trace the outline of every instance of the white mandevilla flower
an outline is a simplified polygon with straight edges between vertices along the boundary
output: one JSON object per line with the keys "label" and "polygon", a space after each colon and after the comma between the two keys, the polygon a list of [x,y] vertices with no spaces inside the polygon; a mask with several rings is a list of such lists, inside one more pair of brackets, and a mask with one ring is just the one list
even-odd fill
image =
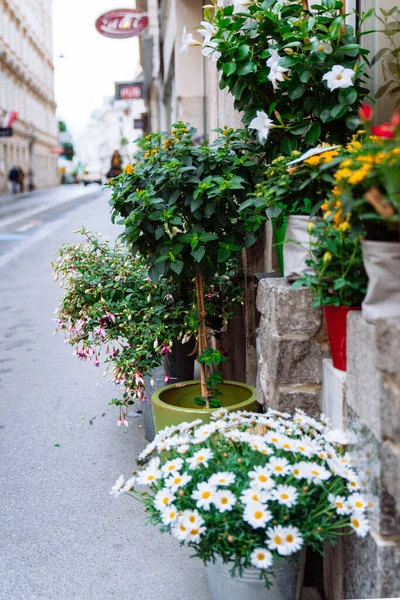
{"label": "white mandevilla flower", "polygon": [[[329,42],[322,40],[320,40],[316,37],[312,37],[310,41],[311,41],[313,47],[311,52],[321,51],[325,53],[326,54],[331,54],[333,50],[332,46]],[[322,419],[322,414],[321,417]]]}
{"label": "white mandevilla flower", "polygon": [[217,40],[212,41],[211,39],[217,31],[217,27],[210,23],[206,21],[201,21],[202,28],[198,30],[200,34],[204,37],[203,45],[202,54],[207,57],[213,57],[216,61],[221,55],[221,53],[217,51],[218,44]]}
{"label": "white mandevilla flower", "polygon": [[272,514],[262,503],[258,502],[250,501],[245,507],[243,514],[243,520],[245,521],[255,529],[260,528],[264,528],[269,521],[273,518]]}
{"label": "white mandevilla flower", "polygon": [[269,133],[272,126],[273,126],[273,122],[264,111],[257,111],[257,115],[250,123],[248,128],[257,130],[259,142],[261,143],[268,138]]}
{"label": "white mandevilla flower", "polygon": [[172,504],[169,504],[161,513],[161,518],[164,525],[170,525],[176,521],[178,514],[176,507]]}
{"label": "white mandevilla flower", "polygon": [[208,467],[209,463],[208,461],[213,458],[213,452],[207,448],[202,449],[204,450],[200,450],[194,453],[193,457],[186,459],[190,469],[195,469],[200,466]]}
{"label": "white mandevilla flower", "polygon": [[197,487],[192,493],[191,497],[196,500],[196,504],[197,508],[202,508],[206,510],[209,510],[215,494],[216,492],[216,487],[208,482],[202,482],[197,485]]}
{"label": "white mandevilla flower", "polygon": [[182,40],[182,45],[179,51],[181,53],[187,53],[189,48],[189,46],[202,46],[202,43],[194,38],[192,33],[187,33],[187,29],[185,25],[183,29]]}
{"label": "white mandevilla flower", "polygon": [[295,527],[285,527],[277,525],[278,526],[267,529],[267,545],[270,550],[276,550],[281,556],[287,556],[298,551],[303,544],[303,539],[299,530]]}
{"label": "white mandevilla flower", "polygon": [[274,561],[273,556],[267,549],[261,548],[256,548],[250,556],[251,564],[255,567],[261,569],[267,569],[272,566]]}
{"label": "white mandevilla flower", "polygon": [[332,507],[335,508],[338,515],[345,515],[350,513],[351,511],[347,503],[347,501],[345,497],[341,496],[336,496],[332,494],[328,494],[328,500],[331,504]]}
{"label": "white mandevilla flower", "polygon": [[232,510],[237,500],[236,496],[232,492],[228,490],[222,489],[224,490],[218,490],[214,495],[213,499],[213,503],[220,513]]}
{"label": "white mandevilla flower", "polygon": [[161,470],[165,477],[166,476],[173,475],[177,472],[179,472],[183,465],[184,460],[180,458],[176,458],[178,459],[167,461],[161,468]]}
{"label": "white mandevilla flower", "polygon": [[225,486],[232,485],[235,481],[236,477],[234,473],[228,472],[218,472],[210,477],[209,482],[210,485],[217,486]]}
{"label": "white mandevilla flower", "polygon": [[331,70],[323,75],[322,80],[326,81],[328,89],[331,91],[338,89],[344,89],[352,86],[355,74],[354,70],[346,68],[340,65],[334,65]]}
{"label": "white mandevilla flower", "polygon": [[175,501],[175,494],[169,489],[163,489],[158,492],[154,497],[154,505],[157,510],[161,512],[168,506]]}
{"label": "white mandevilla flower", "polygon": [[359,537],[365,537],[369,531],[370,527],[368,521],[365,517],[363,513],[359,512],[360,513],[354,513],[351,518],[350,522],[351,526]]}
{"label": "white mandevilla flower", "polygon": [[177,491],[179,488],[183,487],[188,483],[191,481],[192,477],[184,473],[182,474],[176,473],[173,475],[165,480],[165,485],[173,492]]}
{"label": "white mandevilla flower", "polygon": [[271,476],[271,470],[267,467],[258,466],[248,473],[249,478],[260,488],[266,490],[272,489],[275,485],[275,482]]}
{"label": "white mandevilla flower", "polygon": [[118,497],[123,494],[124,480],[124,476],[120,475],[110,492],[110,495],[112,495],[117,498]]}
{"label": "white mandevilla flower", "polygon": [[286,73],[290,70],[284,67],[278,66],[279,61],[281,58],[277,50],[272,49],[270,52],[271,56],[266,63],[270,70],[268,77],[269,81],[272,83],[274,90],[277,90],[280,82],[284,81]]}
{"label": "white mandevilla flower", "polygon": [[296,504],[298,495],[297,489],[293,486],[287,485],[278,485],[272,492],[272,499],[277,501],[278,503],[286,506],[290,508]]}
{"label": "white mandevilla flower", "polygon": [[248,7],[252,4],[253,4],[254,0],[233,0],[233,4],[234,8],[233,14],[244,13],[246,13],[250,11],[248,11]]}

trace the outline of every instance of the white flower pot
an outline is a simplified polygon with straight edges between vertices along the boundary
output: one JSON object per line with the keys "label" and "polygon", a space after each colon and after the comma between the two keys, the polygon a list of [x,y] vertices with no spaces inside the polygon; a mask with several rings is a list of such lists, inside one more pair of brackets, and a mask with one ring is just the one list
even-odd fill
{"label": "white flower pot", "polygon": [[219,556],[214,563],[210,562],[205,566],[212,600],[298,600],[301,595],[304,561],[304,553],[301,553],[298,570],[288,559],[282,558],[273,569],[274,575],[273,582],[268,590],[263,579],[260,580],[260,571],[255,568],[244,569],[241,578],[237,571],[235,577],[230,574],[234,563],[224,563]]}
{"label": "white flower pot", "polygon": [[364,265],[369,279],[367,293],[362,305],[362,315],[367,322],[374,323],[377,319],[382,318],[400,317],[400,242],[394,242],[363,240],[362,244]]}
{"label": "white flower pot", "polygon": [[306,273],[313,273],[314,271],[311,267],[307,266],[305,261],[311,257],[310,235],[307,228],[309,223],[314,220],[307,216],[289,215],[286,228],[285,241],[283,248],[284,264],[284,276],[290,281],[296,280]]}

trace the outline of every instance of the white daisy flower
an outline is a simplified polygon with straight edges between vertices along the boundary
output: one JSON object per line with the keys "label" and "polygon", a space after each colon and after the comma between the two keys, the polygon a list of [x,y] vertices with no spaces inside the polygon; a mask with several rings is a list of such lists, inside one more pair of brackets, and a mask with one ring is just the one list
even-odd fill
{"label": "white daisy flower", "polygon": [[[345,445],[349,443],[348,437],[346,433],[342,430],[338,429],[334,429],[327,432],[324,436],[327,442],[341,445]],[[355,72],[350,69],[346,69],[352,71],[353,75],[354,73]]]}
{"label": "white daisy flower", "polygon": [[297,451],[297,440],[294,440],[286,436],[282,436],[282,438],[278,447],[283,450],[290,452],[296,453]]}
{"label": "white daisy flower", "polygon": [[197,442],[197,443],[206,441],[215,430],[213,426],[213,424],[207,424],[200,427],[194,432],[194,438]]}
{"label": "white daisy flower", "polygon": [[209,448],[205,448],[194,453],[193,457],[186,459],[190,469],[194,469],[200,466],[208,467],[208,461],[213,457],[213,453]]}
{"label": "white daisy flower", "polygon": [[297,489],[293,486],[287,485],[278,485],[272,492],[272,499],[275,500],[280,504],[284,505],[290,508],[296,504],[298,495]]}
{"label": "white daisy flower", "polygon": [[243,514],[243,520],[250,524],[254,528],[261,528],[265,526],[273,517],[272,513],[261,503],[252,501],[248,503],[245,507]]}
{"label": "white daisy flower", "polygon": [[358,491],[361,487],[361,484],[359,478],[356,476],[354,476],[349,478],[347,486],[350,492]]}
{"label": "white daisy flower", "polygon": [[368,507],[368,503],[363,496],[359,493],[354,493],[349,496],[347,500],[347,504],[351,511],[356,512],[364,512]]}
{"label": "white daisy flower", "polygon": [[337,514],[341,515],[345,515],[350,513],[351,511],[347,503],[347,499],[343,496],[336,496],[332,494],[329,494],[328,497],[329,502],[331,503],[332,507],[336,509]]}
{"label": "white daisy flower", "polygon": [[183,487],[188,483],[191,481],[192,477],[184,473],[183,474],[177,473],[176,473],[174,475],[165,480],[165,485],[173,492],[177,491],[179,488]]}
{"label": "white daisy flower", "polygon": [[149,465],[146,469],[140,472],[137,476],[136,481],[137,485],[152,485],[156,481],[162,477],[162,472],[155,466]]}
{"label": "white daisy flower", "polygon": [[280,434],[275,431],[271,431],[273,432],[268,432],[265,437],[267,443],[272,444],[277,447],[281,444],[282,440],[283,439],[281,434]]}
{"label": "white daisy flower", "polygon": [[237,500],[235,496],[231,491],[223,489],[224,490],[219,490],[214,494],[213,503],[220,512],[224,512],[232,510]]}
{"label": "white daisy flower", "polygon": [[286,475],[290,473],[291,467],[289,463],[286,459],[273,456],[269,461],[267,466],[270,474],[277,476],[278,475]]}
{"label": "white daisy flower", "polygon": [[178,518],[178,520],[171,530],[173,536],[180,541],[186,541],[190,534],[190,529],[182,522],[180,518]]}
{"label": "white daisy flower", "polygon": [[175,505],[171,504],[170,503],[161,513],[161,518],[164,525],[170,525],[175,522],[178,516],[178,513]]}
{"label": "white daisy flower", "polygon": [[184,422],[179,425],[178,428],[180,432],[186,432],[192,430],[204,422],[200,419],[197,419],[191,422]]}
{"label": "white daisy flower", "polygon": [[185,454],[189,451],[190,447],[188,444],[183,444],[179,446],[178,445],[177,450],[179,453],[184,455]]}
{"label": "white daisy flower", "polygon": [[240,498],[243,503],[246,504],[253,502],[265,503],[271,499],[271,493],[266,490],[261,488],[255,484],[249,488],[243,491]]}
{"label": "white daisy flower", "polygon": [[292,526],[284,527],[284,542],[285,544],[284,555],[289,555],[298,552],[302,546],[304,542],[302,536],[300,532],[296,527]]}
{"label": "white daisy flower", "polygon": [[265,442],[262,437],[258,435],[255,435],[250,437],[252,438],[249,440],[249,444],[252,449],[261,453],[264,455],[268,455],[272,453],[270,449]]}
{"label": "white daisy flower", "polygon": [[308,469],[309,463],[303,461],[292,465],[291,470],[293,476],[297,479],[307,478],[308,474]]}
{"label": "white daisy flower", "polygon": [[235,481],[236,477],[234,473],[228,472],[218,472],[210,477],[209,482],[210,485],[215,486],[225,486],[232,485]]}
{"label": "white daisy flower", "polygon": [[311,461],[308,465],[308,480],[311,481],[317,485],[321,485],[323,481],[328,480],[332,476],[331,472],[326,469],[325,467],[321,466]]}
{"label": "white daisy flower", "polygon": [[253,471],[249,471],[248,475],[252,482],[262,489],[267,490],[271,489],[275,486],[275,482],[271,475],[271,471],[268,467],[256,466]]}
{"label": "white daisy flower", "polygon": [[198,525],[191,527],[189,530],[189,534],[187,538],[188,543],[189,542],[193,542],[195,543],[200,541],[202,534],[206,531],[206,527],[202,526],[196,526]]}
{"label": "white daisy flower", "polygon": [[116,498],[123,494],[124,480],[124,476],[120,475],[113,487],[111,488],[110,495],[112,495]]}
{"label": "white daisy flower", "polygon": [[133,490],[135,486],[136,481],[136,477],[134,476],[131,477],[131,478],[127,480],[124,486],[122,491],[125,492],[129,492]]}
{"label": "white daisy flower", "polygon": [[179,516],[179,521],[185,524],[188,528],[193,527],[200,527],[204,524],[204,520],[200,514],[197,510],[186,510]]}
{"label": "white daisy flower", "polygon": [[154,505],[158,511],[162,512],[165,508],[174,502],[176,498],[174,493],[170,489],[166,488],[168,489],[163,489],[158,492],[154,497]]}
{"label": "white daisy flower", "polygon": [[179,472],[182,467],[184,462],[182,458],[176,458],[178,459],[167,461],[161,468],[161,470],[165,477],[166,476],[173,475],[177,472]]}
{"label": "white daisy flower", "polygon": [[365,537],[369,531],[370,527],[368,521],[362,513],[354,513],[351,518],[350,522],[351,526],[359,537]]}
{"label": "white daisy flower", "polygon": [[223,419],[227,417],[229,413],[228,409],[222,407],[212,412],[211,416],[211,420],[215,421],[213,420]]}
{"label": "white daisy flower", "polygon": [[279,525],[277,526],[268,528],[266,532],[267,536],[267,545],[270,550],[275,550],[281,555],[286,555],[285,533],[285,528]]}
{"label": "white daisy flower", "polygon": [[251,564],[255,567],[261,569],[267,569],[272,566],[274,561],[273,556],[269,551],[263,548],[256,548],[250,556]]}
{"label": "white daisy flower", "polygon": [[196,504],[197,508],[204,508],[205,510],[209,510],[214,497],[216,491],[216,487],[210,484],[210,482],[203,482],[198,484],[196,489],[192,493],[191,497],[196,500]]}

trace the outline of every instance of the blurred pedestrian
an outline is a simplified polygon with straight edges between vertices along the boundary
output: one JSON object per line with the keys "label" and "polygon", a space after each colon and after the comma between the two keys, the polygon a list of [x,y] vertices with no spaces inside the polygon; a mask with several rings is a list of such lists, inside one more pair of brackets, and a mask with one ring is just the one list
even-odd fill
{"label": "blurred pedestrian", "polygon": [[17,194],[18,190],[19,173],[19,169],[15,166],[10,170],[8,179],[11,183],[11,190],[13,194]]}
{"label": "blurred pedestrian", "polygon": [[18,190],[22,193],[24,190],[24,184],[25,174],[21,167],[19,167],[18,170],[18,182],[20,190]]}
{"label": "blurred pedestrian", "polygon": [[29,191],[33,191],[35,190],[34,177],[34,173],[32,169],[30,168],[28,171],[28,187]]}

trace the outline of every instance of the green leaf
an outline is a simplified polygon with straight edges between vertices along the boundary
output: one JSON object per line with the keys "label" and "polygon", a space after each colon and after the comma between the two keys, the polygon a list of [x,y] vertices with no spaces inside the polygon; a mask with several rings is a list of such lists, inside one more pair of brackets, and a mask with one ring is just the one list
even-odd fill
{"label": "green leaf", "polygon": [[342,89],[340,90],[338,95],[339,101],[340,102],[345,105],[350,105],[356,102],[358,95],[356,90],[353,86],[348,88]]}
{"label": "green leaf", "polygon": [[247,57],[250,53],[250,48],[248,45],[244,44],[245,45],[240,46],[236,52],[236,57],[240,60],[242,60]]}
{"label": "green leaf", "polygon": [[214,213],[216,208],[216,204],[215,200],[211,200],[211,201],[207,203],[204,210],[205,216],[207,219],[211,217]]}
{"label": "green leaf", "polygon": [[180,275],[183,269],[184,264],[183,261],[182,261],[178,259],[174,262],[171,262],[169,265],[171,270],[175,272],[178,275]]}
{"label": "green leaf", "polygon": [[299,78],[301,82],[305,84],[308,83],[312,73],[308,70],[305,70],[301,72]]}
{"label": "green leaf", "polygon": [[221,262],[225,262],[230,258],[231,254],[232,253],[228,250],[224,248],[220,248],[218,251],[218,261]]}
{"label": "green leaf", "polygon": [[236,62],[230,62],[228,63],[227,63],[222,66],[222,70],[226,76],[228,76],[232,74],[236,71],[237,67],[237,66]]}
{"label": "green leaf", "polygon": [[294,57],[290,56],[285,56],[279,59],[278,66],[283,67],[289,68],[297,64],[298,63],[298,59]]}
{"label": "green leaf", "polygon": [[275,206],[270,206],[266,209],[266,213],[269,218],[271,219],[279,217],[281,215],[282,211],[283,210],[281,206],[273,205]]}
{"label": "green leaf", "polygon": [[388,48],[381,48],[375,55],[372,60],[371,63],[371,67],[376,63],[388,52],[390,52],[390,49]]}
{"label": "green leaf", "polygon": [[254,62],[249,61],[243,66],[239,69],[237,73],[239,76],[243,76],[256,72],[257,68],[257,67]]}
{"label": "green leaf", "polygon": [[298,81],[296,80],[292,80],[289,85],[288,88],[288,95],[291,100],[294,100],[299,98],[303,95],[307,88],[307,85],[303,83],[298,83]]}
{"label": "green leaf", "polygon": [[295,138],[291,137],[286,137],[281,143],[280,147],[281,147],[282,152],[288,155],[290,155],[292,151],[296,150],[297,146],[297,141]]}
{"label": "green leaf", "polygon": [[217,239],[218,239],[218,235],[214,233],[202,233],[198,235],[201,242],[206,242],[213,241]]}
{"label": "green leaf", "polygon": [[200,263],[203,258],[206,252],[205,246],[201,245],[199,245],[199,246],[191,251],[191,254],[196,261],[196,262]]}
{"label": "green leaf", "polygon": [[221,402],[220,402],[214,398],[212,398],[211,400],[210,398],[209,404],[210,408],[218,408],[222,406]]}
{"label": "green leaf", "polygon": [[390,87],[394,82],[392,79],[385,84],[379,88],[378,89],[375,95],[375,99],[379,99],[380,98],[388,91]]}
{"label": "green leaf", "polygon": [[331,110],[331,115],[333,119],[341,118],[347,112],[348,108],[342,104],[336,104]]}
{"label": "green leaf", "polygon": [[320,137],[321,133],[321,128],[320,124],[316,122],[311,127],[307,134],[306,138],[307,144],[311,146],[315,146],[317,143]]}
{"label": "green leaf", "polygon": [[354,130],[359,126],[360,122],[359,118],[357,116],[351,115],[352,116],[348,116],[345,120],[345,123],[348,128],[349,129],[353,131]]}
{"label": "green leaf", "polygon": [[165,234],[165,230],[163,226],[158,226],[155,232],[155,236],[156,240],[158,240]]}
{"label": "green leaf", "polygon": [[195,397],[193,401],[197,406],[204,407],[206,404],[206,400],[201,397]]}
{"label": "green leaf", "polygon": [[290,130],[291,134],[294,135],[304,135],[307,131],[308,130],[310,125],[309,120],[308,122],[301,124],[295,127],[291,127]]}

